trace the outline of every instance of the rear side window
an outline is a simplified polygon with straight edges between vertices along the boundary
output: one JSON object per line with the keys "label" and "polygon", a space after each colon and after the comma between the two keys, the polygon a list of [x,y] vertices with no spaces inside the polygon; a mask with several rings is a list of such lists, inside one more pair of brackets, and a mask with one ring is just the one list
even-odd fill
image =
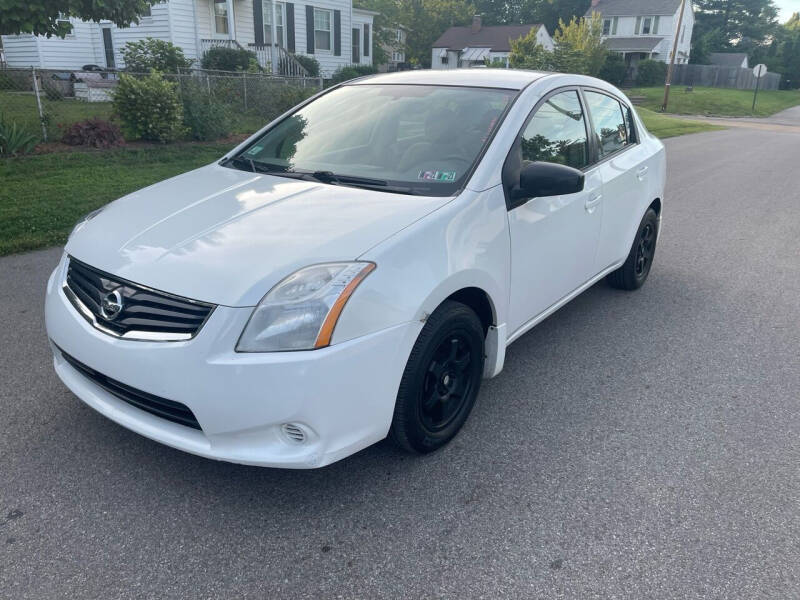
{"label": "rear side window", "polygon": [[599,149],[599,157],[602,158],[620,150],[630,143],[630,122],[625,119],[621,106],[618,100],[604,94],[586,90],[585,95],[588,107],[591,113],[595,132],[598,139]]}
{"label": "rear side window", "polygon": [[528,162],[539,161],[563,164],[579,169],[585,167],[589,161],[586,124],[578,93],[573,90],[554,95],[543,103],[532,118],[523,132],[521,142],[522,160]]}

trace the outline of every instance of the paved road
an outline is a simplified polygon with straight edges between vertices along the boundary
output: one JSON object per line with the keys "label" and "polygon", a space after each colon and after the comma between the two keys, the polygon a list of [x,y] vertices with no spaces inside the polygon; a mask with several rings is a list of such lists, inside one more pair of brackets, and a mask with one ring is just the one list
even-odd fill
{"label": "paved road", "polygon": [[783,110],[768,117],[723,117],[689,116],[681,117],[710,123],[727,127],[739,127],[786,133],[800,133],[800,105]]}
{"label": "paved road", "polygon": [[44,281],[59,252],[55,249],[0,260],[0,598],[139,598],[435,598],[787,598],[800,596],[800,258],[799,135],[734,128],[669,140],[670,180],[663,235],[651,279],[639,293],[626,294],[599,284],[511,346],[503,375],[486,383],[469,423],[450,448],[425,458],[408,458],[384,442],[321,471],[293,472],[241,467],[201,459],[152,443],[104,419],[69,394],[52,373],[41,319]]}

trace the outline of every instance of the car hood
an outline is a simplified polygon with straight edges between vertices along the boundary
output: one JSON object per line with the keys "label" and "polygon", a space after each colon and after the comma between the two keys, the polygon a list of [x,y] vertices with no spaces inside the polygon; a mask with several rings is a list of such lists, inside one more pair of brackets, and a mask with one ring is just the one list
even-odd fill
{"label": "car hood", "polygon": [[66,246],[67,253],[92,266],[136,283],[193,299],[230,306],[254,306],[273,285],[299,268],[315,263],[355,259],[376,244],[448,202],[449,198],[402,195],[251,173],[215,165],[204,167],[139,190],[114,202],[72,234]]}

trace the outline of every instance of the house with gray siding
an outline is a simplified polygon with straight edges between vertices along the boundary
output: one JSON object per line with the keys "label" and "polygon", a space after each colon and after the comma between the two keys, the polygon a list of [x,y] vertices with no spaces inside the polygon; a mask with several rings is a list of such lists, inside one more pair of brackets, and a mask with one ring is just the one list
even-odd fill
{"label": "house with gray siding", "polygon": [[187,57],[199,61],[208,49],[215,46],[239,47],[254,51],[261,65],[276,73],[288,75],[302,74],[302,68],[291,55],[302,54],[312,56],[320,62],[322,76],[329,76],[339,67],[355,64],[372,65],[372,37],[375,12],[354,8],[351,0],[313,0],[307,3],[266,0],[168,0],[154,5],[139,23],[120,28],[109,22],[89,22],[69,18],[73,30],[65,39],[27,34],[1,37],[8,67],[34,67],[62,70],[77,70],[88,63],[108,68],[125,68],[122,50],[127,42],[149,37],[169,41],[180,47]]}

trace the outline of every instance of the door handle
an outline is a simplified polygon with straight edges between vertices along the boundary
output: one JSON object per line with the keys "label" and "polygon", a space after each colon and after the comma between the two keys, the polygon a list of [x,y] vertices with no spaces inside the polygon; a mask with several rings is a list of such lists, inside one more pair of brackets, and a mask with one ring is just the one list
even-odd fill
{"label": "door handle", "polygon": [[636,174],[639,179],[642,180],[646,174],[648,170],[648,166],[643,166],[636,171]]}
{"label": "door handle", "polygon": [[589,198],[585,202],[585,210],[590,213],[592,213],[602,199],[602,194],[597,194]]}

